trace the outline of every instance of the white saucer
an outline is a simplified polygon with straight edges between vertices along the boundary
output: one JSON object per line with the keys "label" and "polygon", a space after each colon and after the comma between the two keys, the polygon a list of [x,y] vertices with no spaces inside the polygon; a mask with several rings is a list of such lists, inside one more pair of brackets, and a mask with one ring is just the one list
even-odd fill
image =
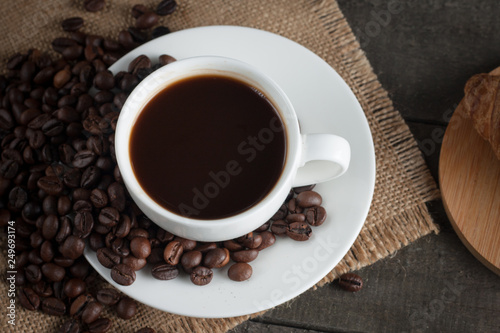
{"label": "white saucer", "polygon": [[323,225],[313,229],[313,235],[308,242],[298,242],[280,237],[274,246],[262,251],[252,265],[254,274],[248,281],[235,282],[228,279],[227,268],[216,270],[211,284],[202,287],[192,284],[188,276],[183,274],[171,281],[159,281],[152,277],[148,266],[137,274],[137,278],[133,285],[125,287],[116,284],[110,277],[110,270],[103,267],[97,260],[95,253],[87,247],[85,255],[90,264],[108,281],[124,293],[141,302],[164,311],[187,316],[209,318],[230,317],[254,313],[276,306],[293,298],[310,288],[332,270],[352,246],[363,225],[369,210],[375,183],[375,159],[373,143],[370,130],[362,109],[351,90],[338,74],[322,59],[304,47],[283,37],[267,32],[249,28],[229,26],[211,26],[184,30],[161,37],[139,47],[122,58],[110,68],[114,72],[127,69],[128,63],[140,54],[147,54],[154,62],[160,54],[168,54],[178,59],[202,55],[216,55],[239,59],[257,67],[276,81],[289,97],[297,112],[303,133],[323,132],[340,135],[350,142],[352,154],[350,167],[346,174],[335,180],[317,185],[316,190],[323,196],[323,204],[330,216]]}

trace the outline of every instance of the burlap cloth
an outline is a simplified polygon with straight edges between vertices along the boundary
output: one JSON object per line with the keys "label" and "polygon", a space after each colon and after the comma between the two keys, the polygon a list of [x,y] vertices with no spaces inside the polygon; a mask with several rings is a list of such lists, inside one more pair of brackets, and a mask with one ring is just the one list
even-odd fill
{"label": "burlap cloth", "polygon": [[[350,28],[334,0],[263,0],[241,1],[215,0],[177,0],[179,6],[174,14],[161,20],[173,31],[204,25],[238,25],[258,28],[282,35],[303,45],[319,55],[341,75],[357,96],[369,122],[375,146],[377,174],[375,191],[369,215],[358,238],[348,253],[332,272],[319,282],[317,286],[322,286],[346,271],[359,269],[389,255],[419,238],[437,230],[430,217],[425,202],[438,198],[439,193],[422,157],[415,141],[400,114],[395,110],[386,92],[381,86]],[[16,0],[0,5],[0,60],[3,66],[7,58],[17,51],[24,52],[33,47],[49,51],[52,39],[64,35],[60,27],[61,20],[73,16],[82,16],[86,23],[84,31],[116,38],[119,31],[134,24],[130,12],[131,6],[139,2],[154,7],[159,1],[117,0],[108,0],[105,10],[98,13],[88,13],[83,10],[82,0]],[[250,318],[246,316],[224,319],[198,319],[169,314],[140,304],[138,314],[130,321],[118,319],[111,310],[103,315],[113,319],[113,332],[134,332],[141,327],[148,326],[167,332],[224,332]],[[37,332],[55,331],[65,319],[27,311],[17,306],[17,326],[13,328],[7,324],[6,309],[7,296],[6,273],[6,247],[4,241],[1,247],[3,254],[0,266],[0,296],[1,302],[0,331]]]}

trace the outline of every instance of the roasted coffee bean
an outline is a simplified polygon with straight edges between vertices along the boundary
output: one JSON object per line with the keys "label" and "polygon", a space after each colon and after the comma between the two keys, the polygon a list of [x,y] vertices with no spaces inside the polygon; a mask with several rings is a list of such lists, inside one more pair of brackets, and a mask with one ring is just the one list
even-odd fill
{"label": "roasted coffee bean", "polygon": [[122,263],[127,265],[129,266],[135,271],[141,270],[147,264],[147,260],[144,258],[137,258],[132,255],[129,255],[129,256],[122,258]]}
{"label": "roasted coffee bean", "polygon": [[56,298],[60,300],[66,300],[67,296],[64,293],[63,288],[64,290],[64,285],[63,281],[52,282],[53,296]]}
{"label": "roasted coffee bean", "polygon": [[[60,108],[67,106],[74,106],[76,103],[78,99],[77,96],[68,94],[61,97],[58,102],[57,107]],[[71,85],[71,89],[76,84],[77,80],[78,79],[74,78],[67,84]]]}
{"label": "roasted coffee bean", "polygon": [[250,262],[256,259],[259,253],[260,252],[256,249],[246,249],[248,250],[244,250],[233,252],[231,254],[231,259],[236,262],[246,262],[244,263]]}
{"label": "roasted coffee bean", "polygon": [[85,238],[89,236],[92,230],[94,223],[93,217],[90,211],[81,211],[76,214],[76,215],[74,219],[74,223],[73,234],[81,238]]}
{"label": "roasted coffee bean", "polygon": [[0,108],[0,129],[7,131],[14,127],[14,120],[12,116],[7,110]]}
{"label": "roasted coffee bean", "polygon": [[59,155],[62,162],[68,165],[71,165],[73,159],[76,152],[70,145],[66,144],[63,144],[59,146]]}
{"label": "roasted coffee bean", "polygon": [[72,17],[62,21],[61,25],[63,30],[66,31],[71,32],[79,30],[83,25],[84,24],[84,20],[80,17]]}
{"label": "roasted coffee bean", "polygon": [[322,198],[320,194],[316,192],[312,191],[303,191],[305,192],[300,192],[297,196],[296,201],[297,199],[297,203],[300,207],[307,208],[315,206],[320,206],[322,203]]}
{"label": "roasted coffee bean", "polygon": [[159,280],[170,280],[176,278],[179,274],[179,272],[177,266],[173,266],[166,263],[157,263],[159,264],[155,264],[152,268],[151,273],[153,277]]}
{"label": "roasted coffee bean", "polygon": [[248,234],[249,236],[240,242],[245,247],[252,249],[256,248],[260,246],[262,242],[262,237],[258,234],[252,232]]}
{"label": "roasted coffee bean", "polygon": [[346,273],[342,275],[341,275],[339,279],[339,285],[342,289],[353,292],[356,292],[362,289],[363,283],[362,278],[358,275],[354,273]]}
{"label": "roasted coffee bean", "polygon": [[153,39],[163,36],[170,33],[171,31],[168,27],[162,26],[158,26],[152,30],[151,37]]}
{"label": "roasted coffee bean", "polygon": [[14,282],[16,287],[24,286],[27,283],[25,274],[23,268],[19,268],[15,274],[15,282]]}
{"label": "roasted coffee bean", "polygon": [[127,286],[132,284],[135,281],[136,277],[135,271],[129,266],[124,264],[119,264],[115,266],[114,266],[111,271],[111,276],[113,280],[117,283],[121,285]]}
{"label": "roasted coffee bean", "polygon": [[57,213],[61,216],[63,216],[69,213],[71,209],[71,200],[68,196],[64,195],[66,196],[60,196],[57,202]]}
{"label": "roasted coffee bean", "polygon": [[228,276],[231,280],[236,281],[243,281],[248,280],[251,276],[253,271],[251,266],[247,263],[241,262],[242,263],[237,263],[232,265],[229,269],[228,272]]}
{"label": "roasted coffee bean", "polygon": [[66,274],[66,272],[64,268],[57,265],[53,263],[46,263],[42,265],[41,269],[43,274],[48,280],[53,282],[62,281]]}
{"label": "roasted coffee bean", "polygon": [[309,239],[311,237],[312,231],[310,227],[307,223],[303,222],[293,222],[288,225],[286,233],[287,235],[288,236],[294,240],[299,241],[305,241]]}
{"label": "roasted coffee bean", "polygon": [[82,169],[87,167],[95,161],[96,156],[94,152],[93,151],[86,149],[88,150],[83,150],[76,153],[73,159],[73,166],[77,168]]}
{"label": "roasted coffee bean", "polygon": [[126,50],[130,50],[140,45],[136,42],[135,42],[131,34],[127,30],[123,30],[119,33],[118,37],[118,41],[121,46]]}
{"label": "roasted coffee bean", "polygon": [[8,161],[3,161],[0,165],[0,176],[6,179],[12,179],[17,176],[17,174],[19,170],[19,163],[16,162],[11,160],[6,160]]}
{"label": "roasted coffee bean", "polygon": [[38,248],[43,243],[44,239],[40,230],[38,230],[34,232],[29,236],[30,238],[30,243],[31,247],[36,248]]}
{"label": "roasted coffee bean", "polygon": [[63,58],[69,61],[78,59],[82,54],[83,52],[83,48],[82,46],[77,44],[77,45],[68,46],[68,47],[63,50],[61,54],[62,54]]}
{"label": "roasted coffee bean", "polygon": [[60,218],[60,223],[59,230],[56,236],[55,237],[56,242],[61,243],[71,234],[72,230],[72,223],[70,219],[66,216],[64,216]]}
{"label": "roasted coffee bean", "polygon": [[41,259],[45,262],[51,262],[54,257],[55,253],[53,246],[51,241],[47,240],[43,242],[40,247],[40,255]]}
{"label": "roasted coffee bean", "polygon": [[156,13],[159,15],[164,16],[170,14],[174,12],[177,6],[177,4],[175,0],[162,0],[158,5],[156,9]]}
{"label": "roasted coffee bean", "polygon": [[61,254],[66,258],[74,260],[78,258],[83,254],[85,247],[85,241],[82,239],[74,235],[69,235],[64,241],[61,246],[60,249]]}
{"label": "roasted coffee bean", "polygon": [[323,224],[326,219],[327,215],[325,208],[321,206],[310,207],[306,212],[306,221],[312,226],[319,226]]}
{"label": "roasted coffee bean", "polygon": [[94,301],[94,298],[89,294],[83,294],[79,296],[78,296],[71,304],[69,311],[69,315],[76,318],[80,318],[85,308],[90,302]]}
{"label": "roasted coffee bean", "polygon": [[[97,208],[101,208],[105,207],[108,203],[108,197],[106,192],[102,190],[98,189],[94,189],[93,191],[92,189],[90,196],[90,200],[93,206]],[[99,222],[101,222],[99,218]],[[118,213],[118,211],[115,212]]]}
{"label": "roasted coffee bean", "polygon": [[271,232],[275,235],[284,235],[287,233],[288,223],[283,220],[277,220],[273,222],[271,226]]}
{"label": "roasted coffee bean", "polygon": [[70,298],[75,298],[81,295],[85,292],[86,288],[86,284],[85,283],[82,279],[76,278],[72,278],[70,279],[64,283],[64,286],[63,291],[66,296]]}
{"label": "roasted coffee bean", "polygon": [[102,304],[107,306],[111,306],[116,304],[121,298],[120,294],[116,289],[110,288],[104,288],[97,291],[96,296],[97,300]]}
{"label": "roasted coffee bean", "polygon": [[63,324],[59,329],[58,333],[80,333],[81,331],[79,322],[73,319],[70,319],[63,323]]}
{"label": "roasted coffee bean", "polygon": [[105,7],[105,0],[84,0],[84,9],[90,12],[97,12],[101,10]]}
{"label": "roasted coffee bean", "polygon": [[151,254],[150,255],[147,259],[147,262],[153,264],[159,263],[164,261],[163,256],[164,249],[160,247],[156,247],[158,248],[152,248]]}
{"label": "roasted coffee bean", "polygon": [[[25,273],[27,281],[32,282],[30,283],[34,284],[38,282],[42,279],[42,273],[39,266],[38,266],[34,264],[31,264],[25,267]],[[40,258],[40,263],[42,262]],[[32,260],[29,261],[32,262]]]}
{"label": "roasted coffee bean", "polygon": [[67,258],[66,258],[62,256],[58,256],[60,257],[55,257],[53,260],[54,263],[62,267],[69,268],[74,264],[74,260]]}
{"label": "roasted coffee bean", "polygon": [[[131,227],[131,219],[126,215],[121,215],[118,224],[114,227],[113,228],[113,233],[114,233],[116,237],[121,238],[127,237],[129,235]],[[133,237],[132,237],[128,239],[133,239]]]}
{"label": "roasted coffee bean", "polygon": [[59,226],[59,220],[57,216],[55,215],[48,215],[44,220],[42,230],[42,234],[45,239],[50,240],[54,238],[58,232]]}
{"label": "roasted coffee bean", "polygon": [[63,301],[57,298],[53,297],[48,297],[50,298],[45,298],[42,302],[41,307],[43,312],[47,314],[57,316],[61,316],[65,314],[66,312],[66,306]]}
{"label": "roasted coffee bean", "polygon": [[34,311],[38,309],[40,305],[40,299],[38,295],[30,288],[28,287],[18,288],[18,295],[20,304],[26,309],[32,311]]}
{"label": "roasted coffee bean", "polygon": [[38,85],[42,85],[47,83],[52,80],[56,72],[54,68],[55,67],[49,66],[42,69],[37,73],[33,79],[33,82]]}
{"label": "roasted coffee bean", "polygon": [[224,266],[228,263],[230,258],[229,253],[229,251],[225,248],[218,248],[211,250],[206,253],[203,260],[203,266],[207,267],[208,268],[220,268]]}
{"label": "roasted coffee bean", "polygon": [[122,212],[125,208],[126,202],[125,189],[123,185],[117,182],[115,182],[108,187],[107,191],[111,206],[115,208],[119,211]]}
{"label": "roasted coffee bean", "polygon": [[98,319],[101,314],[103,309],[103,305],[96,301],[92,301],[87,304],[83,311],[81,315],[81,319],[83,323],[88,324],[92,323],[93,322]]}
{"label": "roasted coffee bean", "polygon": [[260,251],[266,248],[271,246],[275,243],[276,239],[275,235],[270,231],[265,231],[260,234],[262,238],[262,242],[259,247],[256,248],[256,250]]}
{"label": "roasted coffee bean", "polygon": [[135,27],[138,29],[149,29],[156,25],[157,24],[159,20],[159,15],[152,11],[148,11],[140,15],[137,19],[136,17]]}
{"label": "roasted coffee bean", "polygon": [[96,136],[92,136],[87,139],[87,143],[86,144],[88,149],[91,150],[99,156],[107,154],[109,151],[109,144],[107,140],[103,140],[103,138],[101,137]]}
{"label": "roasted coffee bean", "polygon": [[243,245],[239,243],[234,240],[223,241],[223,246],[229,250],[230,251],[238,251],[244,249]]}
{"label": "roasted coffee bean", "polygon": [[80,185],[81,187],[86,189],[90,189],[98,184],[101,177],[101,173],[100,169],[95,166],[88,166],[83,172],[81,178]]}
{"label": "roasted coffee bean", "polygon": [[88,325],[87,326],[88,332],[91,333],[104,333],[109,331],[112,325],[112,323],[110,319],[106,318],[99,318],[93,322]]}
{"label": "roasted coffee bean", "polygon": [[123,258],[129,255],[130,253],[130,243],[128,239],[121,238],[117,238],[112,242],[111,247],[111,249],[117,254],[121,257]]}
{"label": "roasted coffee bean", "polygon": [[113,88],[114,88],[115,82],[114,76],[112,72],[108,70],[104,71],[101,71],[96,74],[94,80],[95,87],[101,90],[109,90]]}
{"label": "roasted coffee bean", "polygon": [[55,176],[44,176],[46,177],[41,177],[37,182],[38,187],[49,195],[59,195],[63,190],[63,185],[59,178]]}
{"label": "roasted coffee bean", "polygon": [[78,45],[76,44],[78,43],[74,40],[69,38],[64,37],[60,37],[53,40],[51,45],[55,52],[62,53],[64,49],[70,46]]}
{"label": "roasted coffee bean", "polygon": [[113,207],[106,207],[102,209],[101,210],[98,217],[98,221],[103,225],[110,228],[114,227],[118,222],[120,218],[120,215],[117,209]]}
{"label": "roasted coffee bean", "polygon": [[176,265],[178,264],[183,252],[183,247],[181,242],[176,240],[172,240],[174,241],[169,242],[165,248],[164,251],[164,261],[171,265]]}
{"label": "roasted coffee bean", "polygon": [[63,106],[55,111],[55,115],[59,120],[64,122],[67,123],[75,122],[80,120],[80,115],[73,107],[65,105],[67,106]]}
{"label": "roasted coffee bean", "polygon": [[213,277],[213,271],[209,268],[202,266],[196,266],[192,271],[190,275],[191,280],[195,285],[202,286],[206,285],[210,283]]}
{"label": "roasted coffee bean", "polygon": [[177,60],[173,57],[169,55],[164,54],[159,56],[159,64],[162,66],[164,66],[171,63],[176,61]]}
{"label": "roasted coffee bean", "polygon": [[203,256],[201,251],[192,250],[192,251],[185,252],[182,256],[180,262],[183,268],[186,272],[190,272],[193,268],[199,266],[201,263]]}
{"label": "roasted coffee bean", "polygon": [[125,319],[131,319],[136,314],[137,310],[137,303],[132,299],[128,297],[124,297],[120,299],[120,300],[116,305],[116,313],[120,318]]}
{"label": "roasted coffee bean", "polygon": [[130,242],[130,249],[132,253],[136,258],[143,259],[147,258],[150,255],[151,251],[151,246],[149,241],[147,238],[139,237],[134,237]]}
{"label": "roasted coffee bean", "polygon": [[16,186],[9,192],[9,195],[8,200],[9,198],[8,205],[9,209],[13,211],[21,211],[24,205],[27,203],[28,199],[28,194],[22,187]]}
{"label": "roasted coffee bean", "polygon": [[24,62],[20,69],[19,76],[20,80],[24,82],[30,82],[33,78],[36,71],[36,66],[34,62],[30,60]]}
{"label": "roasted coffee bean", "polygon": [[139,69],[146,68],[151,68],[152,64],[152,63],[149,57],[145,55],[140,55],[130,62],[130,63],[128,67],[128,71],[134,75],[136,75]]}
{"label": "roasted coffee bean", "polygon": [[287,215],[286,220],[288,223],[297,222],[304,222],[306,218],[305,215],[300,213],[295,213],[297,214],[291,214]]}
{"label": "roasted coffee bean", "polygon": [[57,213],[57,197],[53,196],[48,196],[44,198],[42,203],[42,207],[44,214],[49,215],[56,215]]}

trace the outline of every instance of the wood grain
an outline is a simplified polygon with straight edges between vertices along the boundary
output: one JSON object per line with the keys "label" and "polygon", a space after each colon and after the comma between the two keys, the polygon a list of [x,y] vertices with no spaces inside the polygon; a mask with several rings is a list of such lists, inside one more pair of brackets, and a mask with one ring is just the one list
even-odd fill
{"label": "wood grain", "polygon": [[[489,143],[479,136],[465,112],[463,101],[457,108],[449,124],[444,137],[441,150],[439,170],[440,183],[444,205],[451,223],[461,240],[474,255],[484,264],[500,276],[500,162],[495,155]],[[500,71],[500,67],[494,72]]]}

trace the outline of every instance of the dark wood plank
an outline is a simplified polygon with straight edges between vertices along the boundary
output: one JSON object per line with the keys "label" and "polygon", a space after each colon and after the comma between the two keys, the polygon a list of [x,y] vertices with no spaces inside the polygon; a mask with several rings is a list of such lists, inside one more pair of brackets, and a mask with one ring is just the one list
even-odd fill
{"label": "dark wood plank", "polygon": [[[339,5],[358,38],[383,86],[388,90],[396,107],[407,118],[443,123],[444,114],[463,97],[463,87],[467,79],[475,73],[488,72],[500,65],[500,22],[498,18],[499,6],[498,2],[489,0],[456,0],[452,1],[444,0],[423,1],[405,0],[360,0],[356,1],[338,0]],[[395,8],[389,4],[399,4]]]}
{"label": "dark wood plank", "polygon": [[431,125],[410,121],[406,122],[415,138],[430,171],[435,181],[438,182],[438,170],[440,150],[442,141],[447,127],[438,125]]}
{"label": "dark wood plank", "polygon": [[269,333],[321,333],[326,331],[309,330],[307,329],[293,327],[262,323],[255,321],[248,321],[236,327],[236,328],[231,331],[233,333],[260,333],[264,332]]}

